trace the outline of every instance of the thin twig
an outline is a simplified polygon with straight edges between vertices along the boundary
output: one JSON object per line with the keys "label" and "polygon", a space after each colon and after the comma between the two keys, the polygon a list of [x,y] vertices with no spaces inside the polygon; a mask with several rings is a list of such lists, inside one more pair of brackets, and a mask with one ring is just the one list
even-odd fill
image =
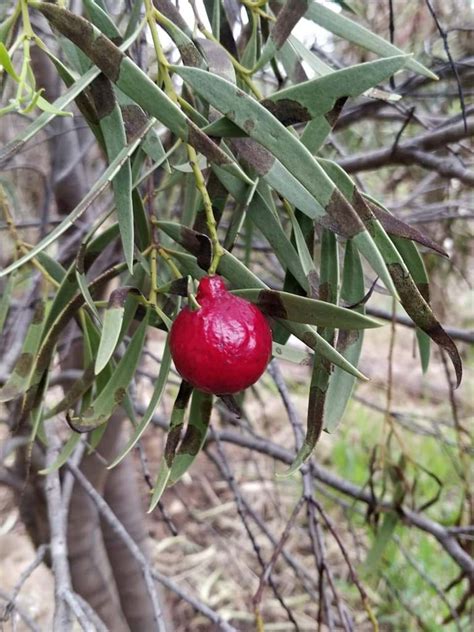
{"label": "thin twig", "polygon": [[12,591],[10,600],[6,603],[3,614],[0,620],[6,622],[10,616],[15,607],[16,600],[24,584],[36,569],[42,563],[49,548],[50,545],[44,544],[39,546],[36,552],[35,557],[33,560],[21,574],[20,577],[14,586]]}
{"label": "thin twig", "polygon": [[259,611],[265,585],[269,580],[277,559],[281,552],[295,524],[296,519],[304,503],[304,499],[302,496],[296,504],[285,527],[280,539],[275,547],[271,558],[265,567],[260,577],[259,585],[255,594],[252,599],[255,610]]}
{"label": "thin twig", "polygon": [[[73,618],[71,609],[65,598],[65,593],[71,590],[71,581],[67,550],[66,525],[66,516],[63,503],[59,473],[57,469],[46,474],[45,492],[46,496],[50,531],[50,547],[53,571],[55,579],[55,609],[53,623],[53,632],[67,632],[72,629]],[[45,424],[45,428],[48,444],[46,451],[46,467],[49,468],[55,461],[60,452],[61,446],[59,439],[55,433],[54,428],[49,424]]]}
{"label": "thin twig", "polygon": [[435,23],[443,42],[443,46],[454,74],[457,83],[459,99],[463,116],[463,121],[466,132],[467,130],[466,109],[462,84],[457,68],[456,64],[453,59],[450,51],[447,34],[442,27],[439,21],[436,13],[430,0],[425,0],[428,9]]}
{"label": "thin twig", "polygon": [[[23,621],[30,631],[34,632],[42,632],[40,628],[23,608],[15,604],[14,609],[18,615]],[[7,602],[7,604],[11,602],[12,596],[0,589],[0,599],[1,599]]]}

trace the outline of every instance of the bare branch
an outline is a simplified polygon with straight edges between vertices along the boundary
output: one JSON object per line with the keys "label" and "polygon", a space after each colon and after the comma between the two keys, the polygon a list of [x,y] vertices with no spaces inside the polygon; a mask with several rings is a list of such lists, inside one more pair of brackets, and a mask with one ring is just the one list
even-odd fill
{"label": "bare branch", "polygon": [[[67,553],[66,524],[66,516],[62,499],[59,471],[54,470],[46,475],[45,492],[46,496],[50,531],[50,546],[53,571],[55,578],[55,610],[53,624],[53,632],[67,632],[72,629],[73,618],[71,609],[65,598],[65,593],[71,590],[71,581]],[[50,467],[55,461],[60,452],[60,442],[50,424],[44,424],[48,442],[46,453],[46,467]]]}
{"label": "bare branch", "polygon": [[122,540],[139,564],[144,576],[147,588],[153,607],[155,623],[159,632],[166,632],[166,629],[158,598],[153,580],[152,572],[149,564],[139,547],[120,522],[105,501],[75,464],[69,461],[66,465],[68,470],[71,471],[74,477],[78,483],[95,504],[99,513],[115,533]]}
{"label": "bare branch", "polygon": [[464,183],[474,185],[474,172],[470,171],[454,160],[431,155],[427,151],[445,147],[449,143],[457,142],[474,134],[474,118],[470,117],[467,121],[465,130],[463,122],[447,125],[417,136],[395,146],[367,152],[339,159],[338,164],[349,173],[353,173],[375,169],[388,165],[399,164],[411,164],[416,163],[428,169],[434,170],[444,177],[451,177],[460,179]]}

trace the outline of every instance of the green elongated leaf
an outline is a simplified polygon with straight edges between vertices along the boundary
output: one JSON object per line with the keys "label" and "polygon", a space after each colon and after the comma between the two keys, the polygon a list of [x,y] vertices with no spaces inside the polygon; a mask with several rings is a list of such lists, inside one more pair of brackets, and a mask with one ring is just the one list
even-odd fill
{"label": "green elongated leaf", "polygon": [[90,190],[68,216],[57,226],[38,244],[27,253],[2,270],[0,270],[0,278],[8,274],[36,256],[37,254],[45,249],[55,241],[71,227],[74,223],[87,209],[90,205],[105,189],[138,146],[142,138],[151,127],[152,123],[151,120],[137,137],[117,155],[115,159],[111,161],[108,167]]}
{"label": "green elongated leaf", "polygon": [[309,292],[310,285],[312,282],[312,277],[307,275],[307,273],[303,267],[297,251],[285,233],[278,218],[273,213],[258,192],[250,205],[247,212],[247,216],[267,240],[274,250],[276,256],[284,268],[290,270],[293,275],[301,286]]}
{"label": "green elongated leaf", "polygon": [[315,118],[307,124],[300,138],[301,141],[313,155],[317,154],[325,142],[333,128],[338,118],[344,104],[345,100],[341,99],[333,110],[325,116]]}
{"label": "green elongated leaf", "polygon": [[[380,253],[356,212],[304,145],[269,112],[258,103],[235,86],[223,79],[199,69],[177,67],[173,66],[174,71],[192,86],[194,90],[247,133],[251,137],[263,145],[307,190],[323,208],[322,216],[318,207],[315,211],[329,224],[332,230],[348,238],[354,237],[361,251],[391,292],[396,293],[390,275]],[[263,178],[281,194],[281,179],[270,181],[269,176],[274,175],[275,164],[269,164]]]}
{"label": "green elongated leaf", "polygon": [[331,112],[339,99],[357,96],[387,79],[404,67],[409,57],[404,54],[355,65],[284,89],[276,92],[261,102],[279,120],[287,125],[308,121]]}
{"label": "green elongated leaf", "polygon": [[[335,12],[318,2],[311,2],[306,14],[306,18],[313,21],[320,26],[348,41],[358,45],[381,56],[386,57],[403,54],[403,52],[392,44],[341,14]],[[409,69],[417,73],[436,80],[437,76],[424,66],[414,59],[409,59],[406,65]]]}
{"label": "green elongated leaf", "polygon": [[84,273],[81,273],[76,267],[76,276],[79,288],[85,300],[86,305],[87,305],[99,323],[101,322],[100,316],[98,311],[93,300],[88,287],[87,279]]}
{"label": "green elongated leaf", "polygon": [[224,241],[224,247],[230,251],[231,251],[234,245],[235,241],[243,226],[249,206],[254,198],[258,182],[258,177],[250,188],[243,199],[234,210],[232,216]]}
{"label": "green elongated leaf", "polygon": [[[16,137],[10,142],[5,145],[0,151],[0,164],[7,161],[17,152],[34,136],[50,122],[55,116],[55,112],[44,112],[38,117]],[[52,104],[56,110],[63,110],[75,100],[92,82],[101,72],[99,68],[94,67],[89,70]],[[138,28],[120,47],[120,51],[126,51],[133,43],[141,32],[141,28]]]}
{"label": "green elongated leaf", "polygon": [[[260,103],[278,119],[285,126],[310,121],[328,114],[338,106],[338,102],[361,94],[385,80],[404,67],[409,57],[405,55],[398,55],[380,60],[355,65],[275,92]],[[240,130],[227,119],[220,119],[206,128],[206,132],[213,135],[231,136],[236,134],[243,135],[244,131]]]}
{"label": "green elongated leaf", "polygon": [[53,417],[65,410],[71,409],[74,405],[92,386],[95,380],[95,376],[92,363],[85,369],[83,374],[76,380],[68,390],[62,399],[52,408],[45,413],[44,418],[48,419]]}
{"label": "green elongated leaf", "polygon": [[124,315],[124,310],[126,295],[124,297],[120,289],[118,295],[115,291],[110,297],[108,307],[104,315],[102,331],[99,348],[97,354],[94,369],[95,375],[99,374],[108,363],[112,356],[118,343],[119,338]]}
{"label": "green elongated leaf", "polygon": [[133,295],[141,295],[138,289],[131,287],[122,287],[113,291],[110,296],[108,306],[104,315],[103,326],[99,346],[96,357],[94,370],[96,375],[100,373],[108,363],[112,356],[120,340],[123,336],[130,323],[131,318],[136,309],[133,305],[128,308],[133,310],[128,315],[128,319],[124,319],[127,298]]}
{"label": "green elongated leaf", "polygon": [[81,435],[73,432],[69,437],[67,441],[63,447],[61,451],[55,460],[49,467],[39,471],[39,473],[43,475],[47,475],[61,468],[67,461],[71,455],[81,439]]}
{"label": "green elongated leaf", "polygon": [[382,524],[377,533],[371,548],[368,554],[364,565],[364,569],[367,574],[373,573],[379,567],[384,551],[392,538],[398,523],[399,517],[395,511],[385,513]]}
{"label": "green elongated leaf", "polygon": [[85,10],[90,21],[102,32],[116,44],[120,44],[122,41],[122,37],[120,32],[115,24],[106,11],[93,0],[83,0]]}
{"label": "green elongated leaf", "polygon": [[195,147],[211,161],[217,163],[248,183],[249,179],[239,166],[224,151],[196,126],[160,88],[129,58],[124,55],[119,48],[89,22],[83,18],[61,7],[43,2],[33,2],[33,6],[42,12],[51,24],[78,46],[102,71],[117,87],[130,97],[150,115],[157,118],[177,136]]}
{"label": "green elongated leaf", "polygon": [[[124,121],[112,84],[103,74],[91,85],[91,93],[95,107],[95,112],[99,125],[109,163],[113,161],[127,145],[127,140]],[[112,186],[124,256],[131,273],[133,270],[134,240],[134,227],[132,203],[132,172],[129,158],[126,159],[112,180]],[[142,112],[134,113],[138,119],[134,121],[135,129],[141,129],[140,121],[144,126],[150,123]],[[143,114],[138,118],[137,114]]]}
{"label": "green elongated leaf", "polygon": [[303,268],[305,275],[308,280],[308,292],[310,297],[314,297],[317,296],[319,281],[319,275],[310,252],[306,241],[295,213],[290,209],[290,218],[292,226],[293,235],[300,262]]}
{"label": "green elongated leaf", "polygon": [[317,300],[274,290],[243,289],[245,290],[234,290],[232,293],[254,303],[264,312],[270,316],[295,322],[315,325],[319,327],[351,329],[355,330],[379,327],[382,323],[361,313],[339,306],[324,300]]}
{"label": "green elongated leaf", "polygon": [[158,13],[157,18],[158,22],[168,34],[176,45],[181,56],[181,58],[184,64],[197,67],[205,68],[207,66],[199,49],[190,37],[172,20],[162,13]]}
{"label": "green elongated leaf", "polygon": [[47,272],[56,282],[61,284],[64,279],[66,272],[65,268],[55,259],[51,257],[45,252],[40,252],[36,258],[38,261]]}
{"label": "green elongated leaf", "polygon": [[416,242],[436,252],[442,256],[449,258],[448,254],[438,243],[434,241],[427,235],[392,215],[387,209],[381,206],[379,202],[367,194],[363,194],[363,198],[367,201],[372,211],[384,228],[387,233],[392,237],[399,237],[407,240]]}
{"label": "green elongated leaf", "polygon": [[312,362],[312,355],[308,353],[296,348],[289,345],[272,342],[272,353],[273,357],[277,358],[300,365],[310,365]]}
{"label": "green elongated leaf", "polygon": [[[335,367],[330,377],[324,408],[324,429],[328,432],[333,432],[342,418],[355,385],[355,378],[339,368]],[[346,245],[341,292],[341,299],[351,305],[359,305],[354,309],[362,315],[365,310],[364,305],[360,304],[365,294],[363,270],[359,254],[350,240]],[[344,329],[339,331],[336,348],[354,367],[358,365],[363,343],[363,331]]]}
{"label": "green elongated leaf", "polygon": [[118,406],[122,403],[128,386],[137,369],[143,348],[149,319],[149,310],[147,314],[135,332],[123,356],[120,360],[111,378],[101,392],[88,408],[78,417],[74,417],[70,412],[67,416],[68,422],[75,432],[88,432],[106,422]]}
{"label": "green elongated leaf", "polygon": [[2,295],[0,299],[0,335],[1,335],[8,313],[10,305],[10,301],[13,290],[15,283],[15,275],[11,275],[7,280]]}
{"label": "green elongated leaf", "polygon": [[52,114],[56,116],[68,116],[72,117],[73,113],[56,108],[56,107],[44,98],[42,97],[40,93],[37,93],[33,100],[31,104],[25,111],[25,113],[31,110],[36,106],[44,112]]}
{"label": "green elongated leaf", "polygon": [[167,159],[168,155],[164,148],[161,140],[156,130],[152,128],[146,135],[141,145],[141,147],[146,154],[155,162],[155,168],[163,164],[163,166],[169,174],[171,170]]}
{"label": "green elongated leaf", "polygon": [[[67,271],[65,271],[61,279],[54,276],[54,278],[61,283],[52,302],[45,325],[44,332],[48,331],[58,316],[75,295],[78,289],[78,281],[76,273],[76,265],[73,263]],[[108,245],[113,241],[118,234],[118,226],[116,225],[111,227],[95,238],[88,242],[88,237],[86,237],[80,249],[84,252],[82,267],[91,265],[96,258],[103,250]],[[48,267],[47,260],[47,256],[44,252],[40,252],[37,256],[39,260],[48,270],[53,276],[53,269]],[[56,274],[60,272],[56,267]]]}
{"label": "green elongated leaf", "polygon": [[[428,304],[430,304],[429,281],[425,266],[422,258],[415,244],[407,239],[391,237],[395,246],[400,253],[420,293]],[[430,356],[430,337],[417,326],[416,333],[422,369],[425,374],[429,366]]]}
{"label": "green elongated leaf", "polygon": [[175,401],[173,407],[167,439],[164,454],[161,461],[148,512],[152,512],[160,500],[163,493],[169,480],[172,465],[181,436],[186,409],[193,390],[189,383],[182,381]]}
{"label": "green elongated leaf", "polygon": [[[246,45],[243,53],[240,59],[240,63],[247,68],[252,68],[256,65],[259,45],[259,24],[255,14],[251,13],[250,17],[251,19],[251,33]],[[241,89],[245,87],[240,84]]]}
{"label": "green elongated leaf", "polygon": [[[331,199],[334,191],[334,185],[298,140],[261,105],[238,88],[222,78],[202,70],[188,67],[184,68],[173,66],[173,70],[191,85],[193,89],[249,135],[260,143],[286,166],[319,202],[325,208]],[[299,171],[296,164],[298,160]]]}
{"label": "green elongated leaf", "polygon": [[220,27],[221,17],[220,4],[220,0],[203,0],[206,11],[209,21],[211,25],[212,32],[217,39],[220,39]]}
{"label": "green elongated leaf", "polygon": [[9,16],[0,24],[0,43],[6,44],[9,35],[18,19],[20,12],[20,7],[18,4],[16,10]]}
{"label": "green elongated leaf", "polygon": [[45,397],[44,396],[47,391],[49,382],[50,372],[47,370],[40,385],[38,396],[34,402],[34,406],[31,411],[31,415],[29,410],[22,410],[19,424],[20,428],[24,421],[28,419],[28,415],[31,427],[30,444],[32,447],[37,438],[37,436],[44,445],[47,443],[43,427],[43,409],[45,401]]}
{"label": "green elongated leaf", "polygon": [[[383,259],[390,276],[390,266],[394,264],[400,265],[404,273],[408,273],[403,261],[394,247],[392,242],[379,222],[360,194],[351,178],[346,174],[344,170],[332,161],[318,158],[318,162],[337,185],[346,198],[351,201],[359,216],[376,245]],[[397,290],[392,278],[388,284],[383,280],[387,288],[391,289],[393,295],[398,298]],[[354,243],[359,247],[358,241],[359,235],[354,238]]]}
{"label": "green elongated leaf", "polygon": [[129,12],[129,20],[126,29],[124,37],[127,38],[135,31],[140,23],[142,17],[141,14],[143,0],[135,0],[131,9]]}
{"label": "green elongated leaf", "polygon": [[309,217],[321,222],[325,215],[324,208],[285,166],[268,152],[254,141],[247,139],[234,139],[231,146],[236,149],[238,156],[250,165],[268,186],[274,189],[283,197]]}
{"label": "green elongated leaf", "polygon": [[171,469],[168,481],[168,486],[172,485],[179,481],[184,474],[190,467],[201,450],[206,438],[208,428],[212,410],[213,396],[207,393],[195,390],[192,396],[189,418],[187,428],[185,434],[172,462]]}
{"label": "green elongated leaf", "polygon": [[[462,362],[455,344],[436,319],[432,310],[423,293],[417,286],[401,256],[368,205],[347,174],[339,167],[330,161],[319,160],[325,169],[329,170],[345,194],[349,197],[351,186],[354,204],[373,236],[374,240],[383,256],[402,305],[415,324],[447,352],[453,364],[456,373],[457,387],[461,383],[462,375]],[[357,241],[359,234],[354,239],[354,244],[358,246]]]}
{"label": "green elongated leaf", "polygon": [[131,437],[121,452],[108,467],[109,470],[119,464],[123,459],[133,448],[144,434],[163,395],[170,371],[171,363],[171,357],[168,344],[167,342],[163,352],[159,374],[155,384],[152,396],[145,412],[141,420],[135,429]]}
{"label": "green elongated leaf", "polygon": [[278,50],[283,46],[297,22],[304,16],[308,9],[309,5],[309,0],[287,0],[279,12],[276,20],[270,33],[270,36],[264,46],[254,70],[261,68],[273,58]]}
{"label": "green elongated leaf", "polygon": [[[331,362],[363,380],[367,379],[364,375],[343,358],[336,350],[310,326],[281,320],[285,327],[292,333],[303,341],[307,346],[328,358]],[[251,288],[270,289],[241,262],[230,253],[225,252],[220,261],[218,272],[228,279],[235,288]],[[186,228],[172,222],[158,222],[158,227],[189,251],[193,253],[199,250],[199,243],[189,238],[189,229],[182,230]],[[173,252],[173,257],[179,260],[185,268],[186,272],[198,279],[205,275],[205,269],[200,268],[195,258],[180,252]]]}
{"label": "green elongated leaf", "polygon": [[9,75],[11,76],[14,81],[19,82],[20,78],[15,69],[10,58],[8,51],[3,42],[0,42],[0,64]]}
{"label": "green elongated leaf", "polygon": [[8,402],[18,397],[27,389],[31,379],[33,364],[33,359],[40,345],[41,339],[41,335],[50,305],[40,300],[36,306],[34,313],[23,344],[21,353],[9,378],[0,390],[0,402]]}
{"label": "green elongated leaf", "polygon": [[[313,278],[308,279],[309,283],[309,288],[307,289],[299,283],[297,279],[288,268],[286,272],[283,285],[283,290],[296,295],[304,296],[317,297],[319,284],[319,274]],[[300,226],[307,242],[313,244],[314,250],[314,226],[312,222],[297,209],[294,213],[296,220]],[[278,323],[274,329],[274,340],[282,344],[286,343],[289,337],[290,333],[281,323]],[[292,230],[290,238],[292,244],[296,242],[294,230]]]}
{"label": "green elongated leaf", "polygon": [[[311,455],[320,437],[324,424],[324,412],[326,396],[332,369],[331,363],[326,358],[315,354],[309,393],[307,420],[307,428],[304,440],[293,462],[287,471],[279,476],[286,477],[290,476],[304,464]],[[327,302],[335,307],[338,300],[339,269],[337,243],[335,235],[328,230],[324,228],[321,239],[321,257],[319,294],[323,302]],[[334,340],[334,330],[330,323],[329,327],[318,328],[318,332],[324,340],[333,345]]]}
{"label": "green elongated leaf", "polygon": [[[23,391],[27,389],[23,402],[23,410],[31,410],[37,397],[38,386],[42,381],[51,361],[58,338],[64,331],[65,327],[84,303],[84,298],[82,293],[77,294],[68,302],[60,308],[59,295],[59,290],[46,321],[40,347],[32,359],[31,376]],[[89,287],[92,296],[101,289],[111,279],[123,271],[125,264],[119,264],[104,272],[91,283]],[[57,313],[54,320],[50,323],[50,318],[53,307]],[[61,304],[69,288],[65,284],[65,289],[61,298]],[[72,273],[75,279],[73,266]],[[65,281],[69,278],[67,274]]]}

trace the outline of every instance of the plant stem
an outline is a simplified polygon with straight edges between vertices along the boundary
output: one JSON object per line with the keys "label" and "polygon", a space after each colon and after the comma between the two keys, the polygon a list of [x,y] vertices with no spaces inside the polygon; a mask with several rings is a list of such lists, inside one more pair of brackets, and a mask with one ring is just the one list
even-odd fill
{"label": "plant stem", "polygon": [[187,145],[187,150],[190,163],[195,179],[197,187],[202,196],[206,219],[206,223],[211,241],[213,246],[213,255],[210,267],[208,271],[210,275],[215,274],[220,260],[224,252],[219,240],[217,232],[217,226],[212,207],[212,203],[206,187],[203,175],[199,166],[196,151],[192,146]]}

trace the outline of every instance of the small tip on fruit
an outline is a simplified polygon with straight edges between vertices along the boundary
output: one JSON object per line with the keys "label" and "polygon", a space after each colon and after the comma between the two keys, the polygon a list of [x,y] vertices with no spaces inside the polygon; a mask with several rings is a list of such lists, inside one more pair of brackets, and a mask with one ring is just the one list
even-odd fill
{"label": "small tip on fruit", "polygon": [[228,292],[224,279],[220,276],[216,275],[202,277],[198,287],[197,298],[198,302],[203,299],[208,298],[214,298]]}

